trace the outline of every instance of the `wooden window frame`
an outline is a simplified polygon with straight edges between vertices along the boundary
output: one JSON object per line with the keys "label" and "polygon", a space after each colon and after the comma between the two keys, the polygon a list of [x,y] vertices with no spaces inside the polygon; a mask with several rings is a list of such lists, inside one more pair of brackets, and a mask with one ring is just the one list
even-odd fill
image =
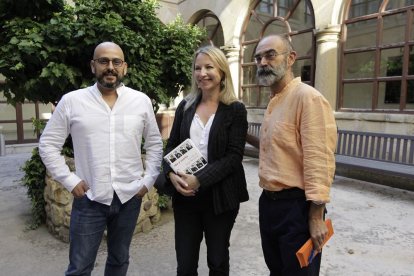
{"label": "wooden window frame", "polygon": [[[340,57],[339,84],[338,93],[337,110],[344,112],[356,112],[395,113],[402,113],[413,114],[414,110],[410,109],[406,109],[407,100],[407,82],[414,79],[414,75],[408,75],[408,66],[410,54],[410,49],[414,48],[414,37],[410,37],[413,31],[414,13],[414,6],[409,6],[392,10],[385,10],[389,1],[383,0],[379,7],[379,9],[376,13],[345,19],[342,28],[342,36],[340,44]],[[377,19],[376,30],[375,45],[367,47],[355,48],[346,49],[347,33],[347,25],[365,21],[370,19]],[[374,66],[374,72],[372,77],[366,78],[345,78],[345,59],[346,54],[371,52],[375,51]],[[353,83],[371,83],[373,88],[373,92],[371,104],[371,108],[366,108],[344,107],[344,85]],[[406,14],[406,24],[404,36],[404,41],[386,44],[382,44],[384,17],[397,14]],[[401,81],[401,85],[399,109],[382,109],[378,107],[379,93],[379,89],[380,83],[395,80]],[[402,53],[403,57],[402,72],[401,76],[380,76],[381,56],[381,51],[392,49],[399,48],[403,49]],[[347,18],[351,8],[352,0],[346,9],[345,18]]]}
{"label": "wooden window frame", "polygon": [[[315,68],[316,50],[316,40],[314,32],[315,26],[313,7],[310,0],[294,0],[292,7],[285,17],[276,16],[278,7],[278,0],[273,0],[273,16],[266,22],[260,19],[259,15],[256,10],[262,1],[256,1],[251,5],[251,9],[249,15],[246,19],[243,27],[240,42],[241,47],[240,52],[240,63],[239,86],[239,98],[243,99],[244,88],[245,89],[257,88],[258,97],[255,104],[245,103],[247,108],[265,109],[267,107],[259,104],[264,101],[262,98],[262,91],[265,89],[254,83],[250,83],[244,84],[244,68],[256,65],[254,61],[248,62],[244,62],[244,47],[254,45],[254,49],[256,47],[259,41],[263,36],[267,27],[274,21],[279,21],[286,26],[287,34],[293,38],[295,36],[307,33],[311,33],[312,39],[311,44],[313,45],[309,55],[298,56],[296,60],[310,60],[310,64],[311,68],[310,73],[310,80],[305,82],[312,86],[314,85],[315,74],[316,66]],[[306,7],[306,21],[311,14],[312,23],[311,23],[312,27],[307,28],[297,31],[292,31],[289,25],[289,19],[302,1],[305,1]],[[252,16],[256,17],[262,26],[257,39],[247,40],[244,38],[250,21]],[[265,102],[269,102],[267,98]]]}

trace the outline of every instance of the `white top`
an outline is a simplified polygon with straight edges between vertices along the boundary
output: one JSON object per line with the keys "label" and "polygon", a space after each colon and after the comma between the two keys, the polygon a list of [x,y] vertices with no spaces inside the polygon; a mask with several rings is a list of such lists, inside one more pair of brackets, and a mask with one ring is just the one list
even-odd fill
{"label": "white top", "polygon": [[210,131],[215,115],[216,114],[212,114],[206,124],[205,126],[197,113],[196,112],[193,118],[192,123],[190,129],[190,138],[194,143],[196,146],[200,151],[204,158],[208,161],[208,147],[209,135]]}
{"label": "white top", "polygon": [[[117,89],[118,97],[111,111],[104,100],[96,84],[94,86],[74,91],[64,95],[58,104],[41,136],[39,143],[39,150],[42,160],[54,179],[60,182],[70,191],[83,179],[90,188],[87,192],[88,198],[106,205],[111,205],[114,190],[123,204],[136,194],[144,185],[150,189],[159,173],[162,156],[162,141],[150,99],[143,93],[124,86]],[[70,133],[72,137],[75,159],[76,172],[70,172],[63,157],[60,153],[63,144]],[[143,137],[145,141],[144,150],[146,150],[145,165],[145,173],[141,157],[141,142]]]}

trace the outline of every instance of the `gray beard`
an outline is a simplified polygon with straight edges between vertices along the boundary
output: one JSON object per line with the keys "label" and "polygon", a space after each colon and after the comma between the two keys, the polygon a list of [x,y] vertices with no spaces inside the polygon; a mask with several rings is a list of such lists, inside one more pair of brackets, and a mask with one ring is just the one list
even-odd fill
{"label": "gray beard", "polygon": [[281,80],[286,74],[287,69],[285,64],[283,64],[276,68],[267,67],[263,68],[259,68],[256,75],[258,84],[264,86],[270,86]]}
{"label": "gray beard", "polygon": [[268,74],[264,75],[257,76],[258,84],[262,86],[270,86],[276,82],[280,81],[282,78],[282,76],[277,76],[273,74]]}

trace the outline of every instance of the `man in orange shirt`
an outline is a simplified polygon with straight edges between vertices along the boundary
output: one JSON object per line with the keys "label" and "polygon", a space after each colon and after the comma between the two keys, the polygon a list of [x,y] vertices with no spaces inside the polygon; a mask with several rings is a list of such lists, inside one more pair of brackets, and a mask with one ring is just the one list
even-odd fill
{"label": "man in orange shirt", "polygon": [[259,201],[259,216],[262,247],[266,263],[270,271],[270,275],[318,275],[320,266],[321,254],[317,255],[309,266],[301,269],[295,253],[310,237],[313,241],[314,249],[319,253],[328,230],[324,222],[325,204],[329,202],[330,187],[333,180],[335,168],[334,152],[336,144],[336,124],[332,109],[328,102],[321,93],[309,85],[302,83],[300,77],[295,78],[292,69],[296,58],[296,54],[288,37],[280,35],[271,35],[261,39],[256,49],[255,60],[258,68],[257,73],[257,79],[260,85],[269,86],[271,91],[270,100],[262,124],[259,140],[249,135],[247,141],[258,147],[260,141],[259,167],[259,184],[263,191]]}

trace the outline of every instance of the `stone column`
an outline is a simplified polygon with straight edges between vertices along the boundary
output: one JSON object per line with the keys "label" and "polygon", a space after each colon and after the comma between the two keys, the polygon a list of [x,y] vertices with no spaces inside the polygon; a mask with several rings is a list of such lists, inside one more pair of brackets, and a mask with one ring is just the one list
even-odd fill
{"label": "stone column", "polygon": [[240,50],[240,46],[238,45],[226,45],[219,48],[225,53],[225,54],[228,61],[235,91],[237,97],[239,97],[239,64]]}
{"label": "stone column", "polygon": [[337,103],[338,76],[339,70],[339,46],[338,44],[341,30],[340,25],[330,25],[325,28],[316,31],[316,42],[317,46],[315,80],[315,88],[319,90],[327,99],[331,105],[333,109],[336,109]]}

